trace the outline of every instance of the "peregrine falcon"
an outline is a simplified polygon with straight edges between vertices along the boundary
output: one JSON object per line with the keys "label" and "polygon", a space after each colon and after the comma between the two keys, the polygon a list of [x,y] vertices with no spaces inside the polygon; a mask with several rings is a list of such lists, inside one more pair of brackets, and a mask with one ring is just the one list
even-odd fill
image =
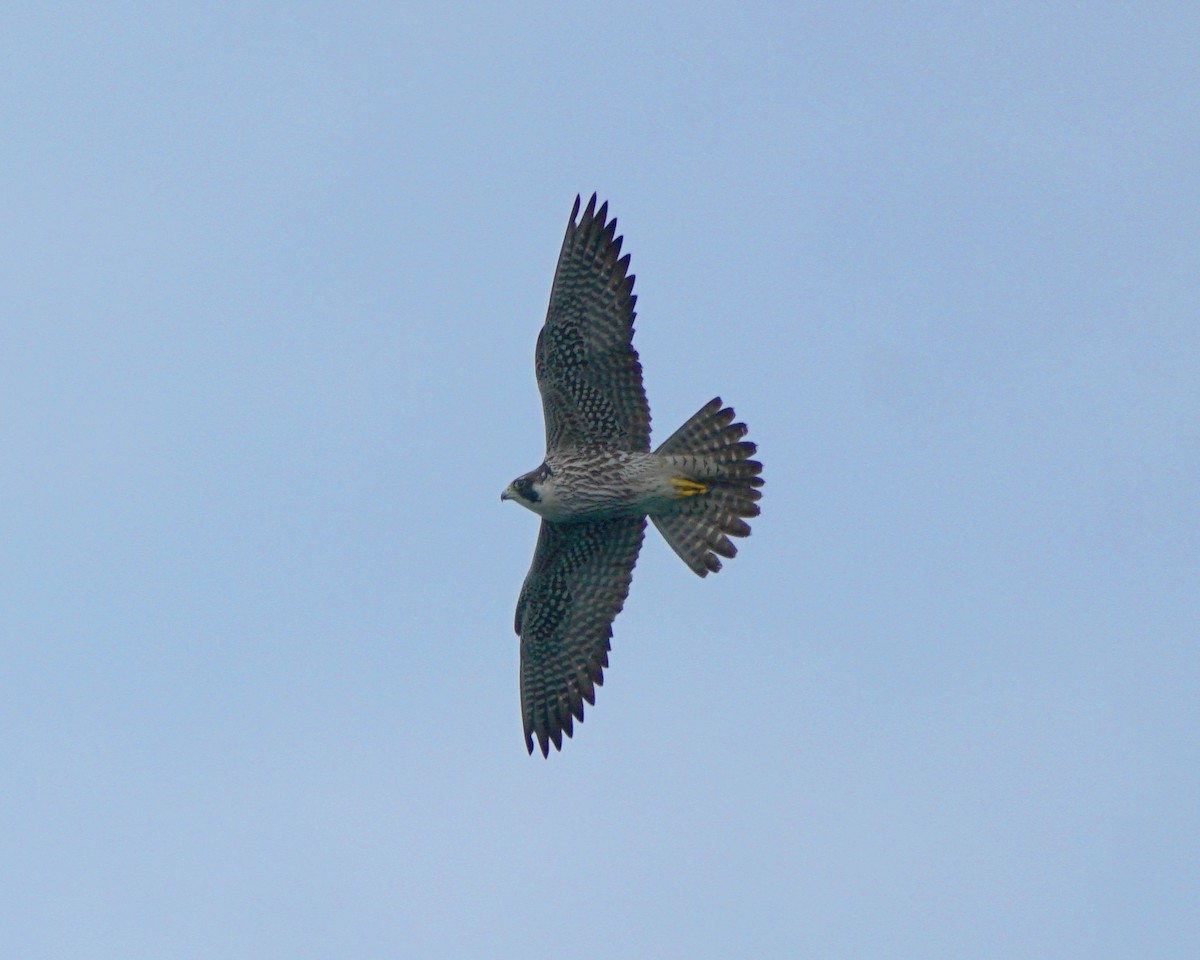
{"label": "peregrine falcon", "polygon": [[751,534],[744,518],[758,516],[762,465],[751,458],[757,446],[743,439],[748,429],[718,397],[706,404],[653,452],[650,448],[650,418],[638,355],[632,344],[635,298],[628,254],[620,256],[623,237],[615,237],[616,219],[607,220],[607,202],[597,209],[595,193],[579,218],[580,197],[575,200],[556,268],[547,316],[536,345],[535,366],[545,419],[546,453],[543,464],[509,484],[500,500],[513,500],[542,517],[536,551],[516,604],[515,630],[520,639],[520,683],[524,733],[528,752],[533,754],[535,737],[544,757],[551,742],[561,751],[563,734],[573,735],[573,718],[583,721],[583,701],[592,705],[608,661],[613,621],[624,605],[648,516],[678,556],[701,578],[722,568],[718,555],[732,559],[737,550],[729,538]]}

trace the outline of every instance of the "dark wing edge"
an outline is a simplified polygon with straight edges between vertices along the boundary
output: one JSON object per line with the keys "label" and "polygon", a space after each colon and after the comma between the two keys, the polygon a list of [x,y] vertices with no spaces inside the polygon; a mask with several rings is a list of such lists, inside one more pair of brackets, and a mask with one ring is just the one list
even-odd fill
{"label": "dark wing edge", "polygon": [[595,704],[595,686],[601,686],[611,644],[612,622],[625,603],[647,522],[644,516],[565,524],[542,522],[534,558],[519,597],[514,624],[520,639],[520,685],[524,734],[528,752],[533,754],[535,737],[544,757],[548,756],[550,742],[561,751],[563,734],[573,736],[573,720],[584,721],[584,702]]}
{"label": "dark wing edge", "polygon": [[650,416],[643,385],[641,365],[632,341],[637,296],[632,293],[635,277],[628,273],[629,255],[620,256],[623,238],[616,236],[617,219],[607,220],[608,202],[596,208],[597,194],[593,194],[580,216],[581,197],[576,196],[556,268],[546,320],[538,338],[534,366],[543,401],[548,451],[582,445],[634,451],[649,451]]}

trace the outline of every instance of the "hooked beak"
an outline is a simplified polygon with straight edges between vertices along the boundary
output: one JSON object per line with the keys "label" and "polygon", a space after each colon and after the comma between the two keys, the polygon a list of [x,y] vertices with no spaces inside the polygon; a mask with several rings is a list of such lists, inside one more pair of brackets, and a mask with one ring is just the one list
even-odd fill
{"label": "hooked beak", "polygon": [[508,500],[512,500],[515,498],[511,484],[506,490],[501,493],[500,498],[501,502]]}

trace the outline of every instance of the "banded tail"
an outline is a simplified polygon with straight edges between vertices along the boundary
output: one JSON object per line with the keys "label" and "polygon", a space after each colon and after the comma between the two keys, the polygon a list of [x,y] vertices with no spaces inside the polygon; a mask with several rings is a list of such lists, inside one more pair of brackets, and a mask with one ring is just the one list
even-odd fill
{"label": "banded tail", "polygon": [[752,531],[743,518],[758,516],[762,463],[749,459],[756,451],[756,444],[741,439],[749,431],[745,423],[733,423],[734,412],[717,397],[700,409],[655,451],[667,459],[675,473],[671,481],[679,494],[677,505],[664,512],[652,514],[650,518],[672,549],[701,577],[720,570],[722,565],[717,555],[731,559],[738,552],[728,536],[745,537]]}

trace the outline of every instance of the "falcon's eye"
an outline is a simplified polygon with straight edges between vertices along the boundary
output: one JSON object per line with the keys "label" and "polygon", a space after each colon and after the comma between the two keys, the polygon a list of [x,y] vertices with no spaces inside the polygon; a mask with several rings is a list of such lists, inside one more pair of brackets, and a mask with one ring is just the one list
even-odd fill
{"label": "falcon's eye", "polygon": [[532,503],[538,502],[540,498],[534,489],[532,480],[529,476],[524,476],[515,481],[513,485],[520,496]]}

